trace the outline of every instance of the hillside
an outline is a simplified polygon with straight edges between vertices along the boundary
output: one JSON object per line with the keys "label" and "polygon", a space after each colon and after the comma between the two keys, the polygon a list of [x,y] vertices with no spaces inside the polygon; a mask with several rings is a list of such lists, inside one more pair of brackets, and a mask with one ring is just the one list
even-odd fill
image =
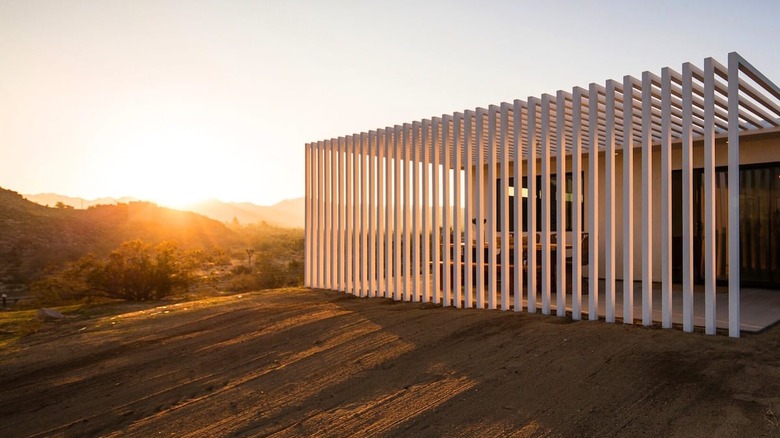
{"label": "hillside", "polygon": [[0,289],[9,291],[39,276],[48,265],[54,265],[77,259],[87,253],[105,254],[124,241],[138,238],[153,242],[171,239],[177,240],[182,247],[227,247],[238,241],[239,237],[222,223],[195,213],[178,211],[143,202],[97,206],[85,210],[75,209],[61,209],[46,207],[27,200],[18,193],[0,188]]}

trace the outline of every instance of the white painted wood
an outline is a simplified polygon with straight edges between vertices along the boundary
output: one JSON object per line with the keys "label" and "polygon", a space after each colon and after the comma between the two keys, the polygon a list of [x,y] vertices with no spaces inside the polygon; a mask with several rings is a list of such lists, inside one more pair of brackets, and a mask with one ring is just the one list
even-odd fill
{"label": "white painted wood", "polygon": [[572,94],[572,142],[571,153],[572,187],[573,198],[572,203],[572,320],[581,320],[582,314],[582,213],[581,207],[583,200],[582,189],[582,96],[586,91],[579,87],[574,87]]}
{"label": "white painted wood", "polygon": [[421,204],[420,181],[421,143],[421,123],[416,121],[412,125],[413,132],[412,149],[412,177],[411,181],[412,185],[412,263],[411,272],[412,274],[413,296],[412,300],[416,302],[421,301],[422,289],[420,282],[421,269],[420,242],[421,227],[420,224]]}
{"label": "white painted wood", "polygon": [[514,286],[513,290],[514,298],[513,307],[515,312],[521,312],[523,309],[523,287],[524,283],[523,266],[523,238],[524,232],[522,224],[523,202],[523,186],[522,182],[523,170],[522,141],[521,143],[522,127],[525,122],[522,116],[524,102],[516,99],[513,103],[513,131],[512,135],[513,143],[513,152],[511,158],[513,164],[514,190],[514,234],[515,238],[514,251]]}
{"label": "white painted wood", "polygon": [[472,110],[466,110],[464,114],[464,151],[463,155],[464,165],[464,190],[466,195],[464,209],[464,293],[464,307],[469,308],[473,307],[474,288],[473,284],[474,280],[472,266],[474,262],[473,255],[473,240],[475,236],[473,232],[473,225],[471,221],[475,214],[474,209],[476,194],[474,188],[474,162],[473,157],[474,151],[473,126],[475,114]]}
{"label": "white painted wood", "polygon": [[501,183],[500,192],[500,207],[501,215],[497,220],[501,222],[500,281],[501,288],[500,293],[500,308],[505,311],[510,309],[510,285],[511,281],[510,260],[510,253],[512,249],[509,236],[509,198],[508,194],[509,182],[509,155],[508,151],[509,143],[507,138],[509,131],[509,114],[510,104],[506,103],[502,103],[500,107],[500,134],[499,157],[500,179]]}
{"label": "white painted wood", "polygon": [[305,162],[305,207],[304,216],[305,220],[304,227],[304,234],[305,238],[304,245],[304,286],[308,288],[312,288],[311,277],[311,265],[312,261],[311,252],[311,245],[313,241],[311,234],[313,230],[311,219],[311,203],[312,199],[311,180],[311,174],[312,170],[311,161],[311,150],[310,143],[306,143],[304,148]]}
{"label": "white painted wood", "polygon": [[590,83],[588,93],[589,116],[588,129],[588,159],[589,163],[588,182],[588,194],[586,202],[588,220],[587,224],[589,236],[589,267],[588,271],[589,291],[589,320],[598,320],[599,316],[598,308],[599,296],[598,262],[599,234],[599,219],[598,198],[599,170],[598,159],[599,155],[598,116],[599,111],[598,104],[598,84]]}
{"label": "white painted wood", "polygon": [[360,164],[361,180],[360,188],[361,194],[360,233],[361,239],[360,246],[361,250],[360,252],[361,256],[360,261],[361,266],[360,297],[368,297],[368,225],[368,152],[368,143],[366,133],[360,133],[361,160]]}
{"label": "white painted wood", "polygon": [[496,128],[498,107],[494,105],[490,105],[488,109],[488,136],[487,145],[488,159],[487,164],[488,168],[487,187],[487,197],[485,205],[487,213],[486,217],[488,258],[488,309],[497,309],[497,260],[498,250],[497,246],[496,217],[497,210],[496,195],[496,183],[497,177],[496,173],[497,163],[496,158],[497,150]]}
{"label": "white painted wood", "polygon": [[385,172],[386,176],[385,187],[385,202],[386,206],[385,215],[385,262],[386,270],[385,274],[386,280],[385,298],[393,298],[395,289],[394,276],[394,256],[393,249],[394,227],[393,191],[394,185],[394,163],[395,145],[397,141],[397,137],[394,127],[387,127],[386,130],[388,141],[387,153],[385,157]]}
{"label": "white painted wood", "polygon": [[541,116],[541,210],[541,289],[542,311],[543,315],[549,315],[551,310],[551,255],[550,251],[551,235],[550,211],[551,207],[550,190],[551,179],[550,174],[551,132],[550,125],[550,116],[552,96],[548,94],[542,95]]}
{"label": "white painted wood", "polygon": [[[368,212],[368,297],[377,297],[377,281],[376,277],[377,273],[376,264],[377,260],[376,247],[376,217],[377,213],[376,206],[376,150],[377,148],[375,131],[369,131],[367,138],[368,144],[368,198],[367,202]],[[341,260],[341,254],[336,258]]]}
{"label": "white painted wood", "polygon": [[682,135],[681,144],[682,156],[682,266],[683,282],[682,286],[683,300],[683,330],[687,332],[693,331],[693,209],[693,162],[692,151],[693,141],[692,137],[693,133],[692,122],[693,113],[692,104],[692,71],[690,63],[684,63],[682,67]]}
{"label": "white painted wood", "polygon": [[454,118],[453,141],[453,196],[454,202],[453,219],[453,305],[457,308],[462,307],[462,283],[463,269],[461,268],[462,254],[461,248],[463,225],[462,207],[463,209],[462,195],[463,181],[461,176],[462,158],[462,150],[463,142],[461,138],[463,131],[463,114],[459,113],[455,113]]}
{"label": "white painted wood", "polygon": [[716,203],[715,196],[715,143],[714,120],[715,90],[715,67],[712,57],[704,60],[703,80],[704,84],[704,109],[705,115],[704,122],[705,136],[703,144],[704,160],[704,175],[703,179],[704,203],[704,248],[702,256],[705,262],[705,334],[716,334],[716,301],[715,278],[715,207]]}
{"label": "white painted wood", "polygon": [[440,200],[441,160],[442,136],[441,137],[442,122],[439,117],[432,118],[432,130],[433,134],[432,141],[432,199],[431,204],[432,212],[431,216],[432,220],[432,241],[431,245],[432,253],[432,282],[433,302],[437,304],[441,304],[441,232],[441,204]]}
{"label": "white painted wood", "polygon": [[386,214],[388,205],[385,196],[385,186],[386,178],[385,174],[386,160],[386,152],[388,148],[389,138],[387,131],[384,129],[377,131],[378,138],[377,142],[380,146],[377,152],[377,182],[376,186],[377,193],[376,197],[377,203],[377,287],[377,296],[382,297],[387,297],[386,271],[386,254],[385,250],[386,244]]}
{"label": "white painted wood", "polygon": [[[740,58],[736,51],[728,54],[728,109],[729,113],[728,126],[728,235],[729,280],[728,284],[729,318],[729,337],[740,337],[740,237],[739,170],[739,158],[740,142],[738,125],[739,121],[739,76]],[[774,88],[775,97],[780,98],[780,91]]]}
{"label": "white painted wood", "polygon": [[345,245],[346,249],[345,268],[345,291],[348,293],[354,293],[353,262],[354,247],[353,243],[354,223],[353,172],[354,167],[353,156],[353,152],[350,146],[348,138],[338,137],[339,144],[344,148],[345,154],[345,196],[346,194],[345,205],[346,210],[345,219]]}
{"label": "white painted wood", "polygon": [[430,163],[431,131],[430,120],[424,119],[422,122],[422,139],[423,143],[422,147],[423,155],[422,166],[423,172],[422,203],[422,263],[423,277],[422,281],[423,293],[423,301],[428,302],[432,301],[432,292],[430,282],[431,261],[430,246],[431,239],[430,196]]}
{"label": "white painted wood", "polygon": [[616,279],[615,264],[616,253],[615,232],[616,223],[615,218],[616,203],[615,196],[615,174],[616,156],[615,123],[616,113],[615,106],[617,83],[611,79],[606,82],[605,111],[606,124],[605,133],[605,207],[604,215],[605,229],[604,237],[605,245],[605,318],[608,323],[615,322],[615,283]]}
{"label": "white painted wood", "polygon": [[448,115],[444,115],[442,119],[442,146],[441,161],[442,185],[442,220],[441,249],[442,267],[441,271],[442,279],[442,305],[447,306],[452,305],[452,296],[451,273],[450,263],[451,259],[451,214],[450,198],[451,192],[450,161],[450,144],[452,140],[450,137],[450,131],[452,123],[452,117]]}
{"label": "white painted wood", "polygon": [[402,276],[401,253],[401,228],[402,224],[401,215],[402,210],[401,201],[401,169],[403,134],[401,126],[395,124],[393,133],[394,139],[393,166],[394,172],[393,181],[394,183],[393,194],[393,277],[394,282],[393,289],[393,299],[399,302],[402,298],[402,284],[401,280]]}
{"label": "white painted wood", "polygon": [[566,155],[565,150],[566,146],[565,135],[566,115],[565,111],[566,103],[566,93],[560,89],[556,94],[556,153],[555,157],[556,165],[556,230],[558,246],[556,253],[556,315],[562,317],[566,315],[566,300],[567,292],[566,269],[566,227]]}
{"label": "white painted wood", "polygon": [[633,324],[634,320],[634,198],[633,194],[634,182],[634,117],[633,113],[634,103],[634,79],[630,76],[624,76],[623,83],[623,102],[622,106],[623,118],[622,165],[623,178],[622,187],[623,196],[622,211],[622,220],[623,234],[622,238],[623,256],[623,324]]}
{"label": "white painted wood", "polygon": [[527,308],[529,313],[535,313],[537,309],[537,290],[539,286],[537,279],[537,269],[539,262],[535,249],[539,242],[537,238],[537,202],[539,189],[536,182],[537,172],[537,148],[539,143],[537,126],[537,112],[540,108],[540,100],[529,96],[528,103],[527,132],[527,178],[528,192],[527,203],[528,245],[527,264],[528,279],[527,298]]}
{"label": "white painted wood", "polygon": [[403,126],[403,144],[402,157],[404,177],[402,179],[403,185],[402,198],[403,208],[401,232],[402,232],[402,261],[403,301],[409,301],[412,299],[412,292],[411,281],[412,277],[411,250],[411,200],[410,185],[412,177],[411,170],[411,149],[413,148],[412,137],[412,124],[405,123]]}
{"label": "white painted wood", "polygon": [[642,271],[642,325],[647,326],[652,325],[653,293],[653,250],[654,246],[653,237],[653,197],[652,190],[653,184],[652,155],[652,146],[653,142],[652,133],[652,79],[649,72],[642,72],[642,162],[641,166],[642,172],[641,180],[642,188],[642,211],[641,226],[642,230],[641,243]]}
{"label": "white painted wood", "polygon": [[478,108],[476,114],[476,124],[475,128],[476,142],[475,150],[476,156],[476,172],[474,186],[474,202],[476,245],[476,283],[475,287],[476,301],[476,307],[482,310],[485,306],[485,271],[484,267],[486,261],[484,256],[485,240],[483,223],[484,217],[484,196],[485,190],[484,186],[485,156],[485,143],[483,139],[484,131],[484,118],[486,110]]}
{"label": "white painted wood", "polygon": [[662,309],[662,327],[669,329],[672,325],[672,242],[671,180],[672,176],[671,165],[671,115],[672,111],[671,104],[671,72],[670,68],[663,68],[662,73],[662,120],[661,159],[661,212],[660,216],[661,226],[661,269],[662,295],[661,299]]}

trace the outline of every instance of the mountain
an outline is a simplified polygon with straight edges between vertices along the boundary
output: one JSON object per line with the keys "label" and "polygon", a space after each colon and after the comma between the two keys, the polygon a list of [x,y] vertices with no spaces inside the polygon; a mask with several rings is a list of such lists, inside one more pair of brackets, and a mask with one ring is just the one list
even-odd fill
{"label": "mountain", "polygon": [[124,241],[134,239],[142,239],[153,243],[171,239],[178,241],[181,247],[226,248],[239,241],[240,237],[223,223],[192,212],[184,212],[162,207],[146,202],[133,202],[91,207],[87,209],[53,208],[43,206],[28,200],[18,193],[0,188],[0,285],[23,284],[40,275],[47,266],[60,264],[77,259],[90,252],[100,255],[105,255]]}
{"label": "mountain", "polygon": [[303,228],[305,216],[305,198],[300,198],[285,200],[271,206],[262,206],[247,202],[237,203],[230,203],[213,199],[190,206],[190,210],[208,217],[225,222],[231,222],[235,218],[243,225],[265,221],[270,224],[288,227]]}
{"label": "mountain", "polygon": [[[240,224],[245,225],[254,223],[265,222],[279,226],[297,228],[304,228],[305,215],[305,198],[300,198],[285,200],[271,206],[263,206],[246,202],[225,202],[213,199],[197,203],[189,207],[191,211],[222,222],[232,222],[234,218],[238,220]],[[115,198],[107,197],[90,200],[76,197],[72,197],[51,193],[24,195],[26,199],[45,206],[55,206],[58,202],[76,209],[83,209],[101,205],[112,205],[120,203],[138,202],[139,200],[131,197]]]}

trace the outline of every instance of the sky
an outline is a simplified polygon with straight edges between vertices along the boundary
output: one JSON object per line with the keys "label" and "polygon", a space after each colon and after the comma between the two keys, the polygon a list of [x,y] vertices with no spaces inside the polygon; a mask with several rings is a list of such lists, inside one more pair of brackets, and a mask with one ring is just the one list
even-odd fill
{"label": "sky", "polygon": [[0,187],[27,194],[52,192],[86,198],[131,196],[173,206],[210,198],[267,205],[304,195],[304,144],[531,96],[652,71],[668,66],[678,69],[688,61],[700,66],[710,55],[725,64],[728,53],[735,50],[776,83],[780,82],[779,1],[491,1],[427,0],[361,1],[227,1],[0,0]]}

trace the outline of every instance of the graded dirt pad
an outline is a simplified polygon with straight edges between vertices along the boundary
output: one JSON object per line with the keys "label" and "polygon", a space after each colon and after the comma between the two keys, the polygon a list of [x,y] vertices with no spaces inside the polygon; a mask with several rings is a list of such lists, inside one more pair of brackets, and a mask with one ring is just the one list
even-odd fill
{"label": "graded dirt pad", "polygon": [[668,330],[496,311],[451,309],[422,303],[399,303],[384,299],[361,299],[335,292],[296,289],[268,291],[150,308],[107,317],[51,325],[0,354],[0,436],[281,436],[780,436],[780,327],[739,339]]}

